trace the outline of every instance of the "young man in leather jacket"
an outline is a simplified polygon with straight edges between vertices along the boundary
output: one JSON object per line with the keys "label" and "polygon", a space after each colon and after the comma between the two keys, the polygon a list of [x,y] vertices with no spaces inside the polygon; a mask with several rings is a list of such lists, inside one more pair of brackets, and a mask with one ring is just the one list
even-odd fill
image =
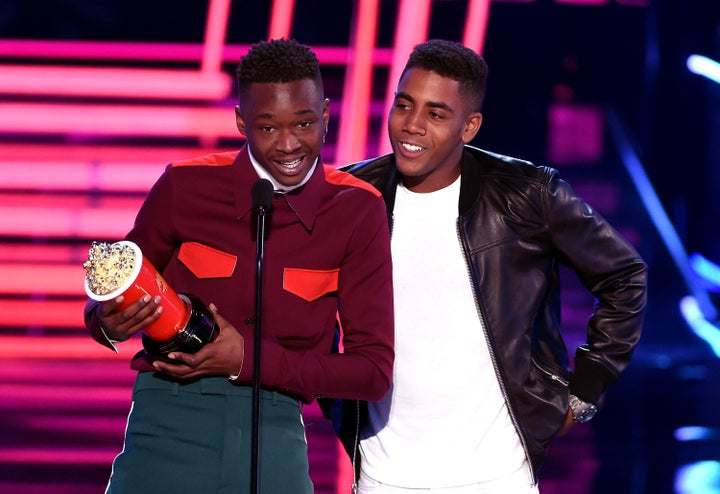
{"label": "young man in leather jacket", "polygon": [[[468,146],[481,127],[487,68],[483,59],[472,50],[450,41],[432,40],[415,47],[400,78],[387,126],[393,153],[347,167],[349,172],[375,186],[384,196],[391,225],[395,316],[395,358],[392,388],[380,402],[335,402],[331,413],[357,473],[360,493],[410,493],[419,488],[428,493],[538,493],[538,477],[549,443],[576,423],[586,422],[595,414],[604,390],[615,381],[627,365],[640,336],[646,299],[646,266],[634,248],[563,180],[554,169]],[[587,325],[587,342],[577,349],[572,363],[560,330],[559,265],[570,267],[597,300]]]}

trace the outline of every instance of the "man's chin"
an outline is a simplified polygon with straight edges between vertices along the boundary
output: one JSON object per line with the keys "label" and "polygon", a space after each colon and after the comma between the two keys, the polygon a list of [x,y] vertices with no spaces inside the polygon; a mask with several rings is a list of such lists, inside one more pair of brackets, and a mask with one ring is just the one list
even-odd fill
{"label": "man's chin", "polygon": [[299,184],[304,180],[309,171],[305,170],[295,173],[288,173],[285,171],[278,170],[273,176],[277,182],[284,186],[289,187],[295,186]]}

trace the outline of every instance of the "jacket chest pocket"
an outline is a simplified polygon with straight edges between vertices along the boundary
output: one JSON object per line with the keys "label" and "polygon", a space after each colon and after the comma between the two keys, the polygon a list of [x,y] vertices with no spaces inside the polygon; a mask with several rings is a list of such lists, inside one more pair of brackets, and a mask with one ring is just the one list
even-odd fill
{"label": "jacket chest pocket", "polygon": [[237,260],[236,256],[196,242],[186,242],[182,244],[178,253],[178,260],[190,270],[198,279],[219,278],[230,278],[235,270]]}
{"label": "jacket chest pocket", "polygon": [[325,295],[336,292],[338,288],[339,268],[325,270],[321,270],[300,268],[291,268],[285,267],[283,273],[283,289],[288,292],[298,296],[307,301],[311,302]]}

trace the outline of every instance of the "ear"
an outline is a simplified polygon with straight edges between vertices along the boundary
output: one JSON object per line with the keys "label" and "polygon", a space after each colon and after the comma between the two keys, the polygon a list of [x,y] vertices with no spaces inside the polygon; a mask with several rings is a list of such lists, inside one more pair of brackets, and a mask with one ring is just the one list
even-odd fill
{"label": "ear", "polygon": [[237,105],[235,106],[236,124],[239,131],[242,136],[247,137],[247,135],[245,131],[245,125],[244,120],[241,113],[240,107],[241,106]]}
{"label": "ear", "polygon": [[324,124],[323,128],[327,130],[329,123],[329,98],[325,98],[323,102],[323,124]]}
{"label": "ear", "polygon": [[464,144],[467,144],[474,139],[480,128],[482,124],[482,114],[478,112],[473,112],[466,118],[462,136],[462,140]]}

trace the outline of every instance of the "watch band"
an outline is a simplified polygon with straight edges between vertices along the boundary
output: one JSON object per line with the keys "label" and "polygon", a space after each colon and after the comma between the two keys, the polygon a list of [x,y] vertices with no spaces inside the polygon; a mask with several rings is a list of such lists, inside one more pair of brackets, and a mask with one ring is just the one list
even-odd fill
{"label": "watch band", "polygon": [[571,394],[569,398],[569,406],[573,415],[573,422],[578,423],[586,423],[594,417],[598,410],[596,405],[584,401],[576,396]]}

